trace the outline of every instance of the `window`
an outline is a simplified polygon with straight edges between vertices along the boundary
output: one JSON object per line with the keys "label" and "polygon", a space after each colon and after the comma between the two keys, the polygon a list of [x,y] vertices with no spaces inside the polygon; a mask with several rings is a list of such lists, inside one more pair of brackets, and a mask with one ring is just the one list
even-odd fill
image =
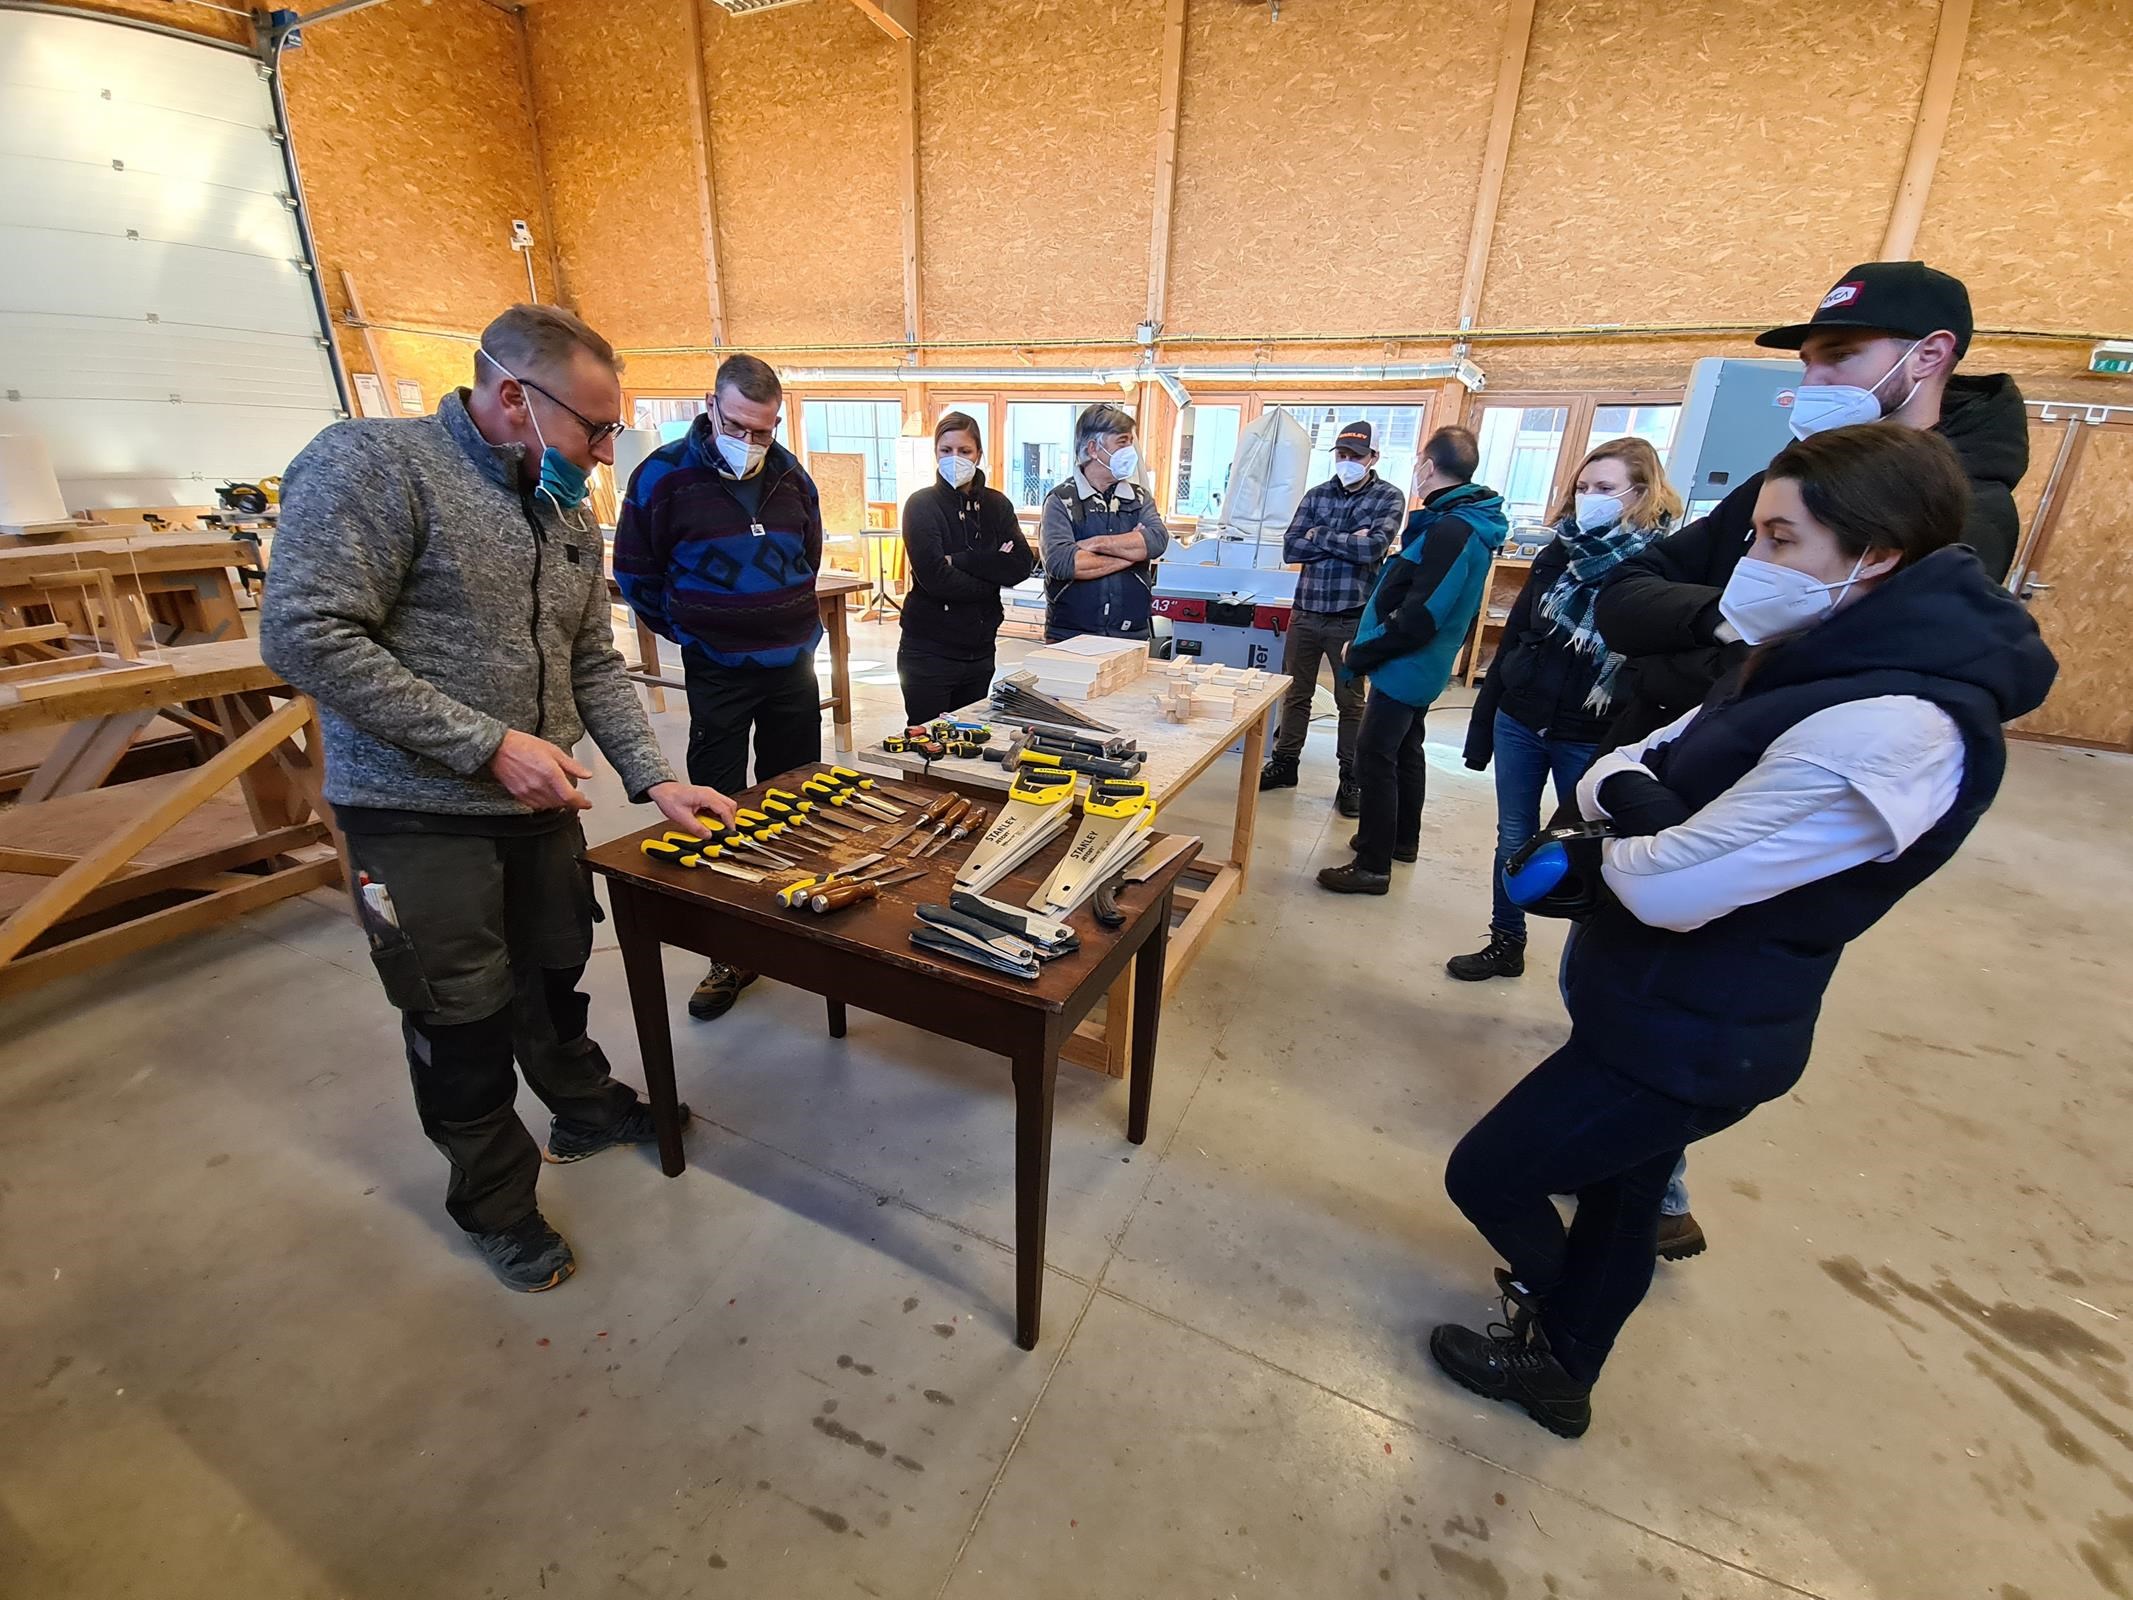
{"label": "window", "polygon": [[[997,459],[996,485],[1021,509],[1037,509],[1049,491],[1073,471],[1073,438],[1075,419],[1093,401],[1010,401],[1006,405],[1005,444]],[[1130,413],[1136,408],[1130,403],[1112,402]]]}
{"label": "window", "polygon": [[1631,436],[1642,437],[1651,443],[1663,459],[1669,450],[1682,408],[1679,404],[1653,405],[1600,405],[1595,408],[1586,450],[1613,439]]}
{"label": "window", "polygon": [[1174,515],[1197,517],[1211,524],[1218,521],[1242,426],[1243,405],[1195,403],[1184,406],[1179,415],[1174,453],[1173,489],[1169,511]]}
{"label": "window", "polygon": [[1569,415],[1567,406],[1491,406],[1484,409],[1479,429],[1479,481],[1503,495],[1511,524],[1546,524]]}
{"label": "window", "polygon": [[1281,406],[1311,433],[1313,450],[1307,481],[1313,485],[1333,477],[1333,446],[1341,428],[1353,420],[1369,421],[1380,458],[1376,468],[1379,475],[1405,492],[1412,484],[1425,408],[1419,405],[1392,405],[1292,403]]}
{"label": "window", "polygon": [[866,459],[866,498],[871,501],[894,501],[897,497],[896,441],[903,425],[901,400],[803,398],[801,406],[807,452],[858,454]]}

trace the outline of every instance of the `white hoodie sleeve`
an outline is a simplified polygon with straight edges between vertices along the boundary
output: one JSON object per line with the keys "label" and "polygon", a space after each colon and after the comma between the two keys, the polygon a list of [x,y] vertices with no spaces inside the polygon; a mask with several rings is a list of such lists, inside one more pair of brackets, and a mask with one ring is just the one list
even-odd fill
{"label": "white hoodie sleeve", "polygon": [[[1842,704],[1806,718],[1775,741],[1752,770],[1682,824],[1649,836],[1603,842],[1604,878],[1626,909],[1648,925],[1687,932],[1726,914],[1869,861],[1895,859],[1944,814],[1956,799],[1964,767],[1960,734],[1946,712],[1914,696],[1889,696]],[[1583,783],[1579,797],[1588,817],[1600,814]],[[1604,781],[1597,764],[1585,782]]]}

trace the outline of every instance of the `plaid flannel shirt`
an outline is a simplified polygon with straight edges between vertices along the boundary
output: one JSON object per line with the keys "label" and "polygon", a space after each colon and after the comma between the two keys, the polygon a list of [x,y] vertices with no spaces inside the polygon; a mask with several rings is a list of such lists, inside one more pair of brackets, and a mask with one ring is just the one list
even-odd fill
{"label": "plaid flannel shirt", "polygon": [[1378,571],[1406,513],[1406,495],[1373,471],[1360,488],[1349,492],[1335,477],[1306,490],[1284,538],[1284,560],[1301,566],[1294,606],[1297,610],[1337,614],[1361,611],[1368,602]]}

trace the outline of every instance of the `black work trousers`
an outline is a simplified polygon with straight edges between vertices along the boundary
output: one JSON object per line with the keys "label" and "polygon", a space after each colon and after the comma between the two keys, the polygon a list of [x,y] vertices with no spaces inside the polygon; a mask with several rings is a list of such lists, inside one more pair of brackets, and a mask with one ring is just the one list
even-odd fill
{"label": "black work trousers", "polygon": [[451,1166],[445,1208],[462,1229],[486,1233],[511,1226],[533,1212],[541,1151],[517,1113],[514,1062],[553,1115],[593,1127],[607,1126],[635,1107],[637,1094],[611,1075],[605,1056],[586,1032],[590,998],[578,989],[592,946],[592,888],[582,860],[585,837],[574,818],[542,834],[505,837],[426,832],[347,836],[351,861],[375,889],[359,898],[373,959],[388,997],[402,1012],[407,1059],[421,1127]]}
{"label": "black work trousers", "polygon": [[[1621,1329],[1648,1291],[1653,1274],[1662,1198],[1686,1146],[1738,1122],[1754,1108],[1693,1105],[1637,1083],[1588,1055],[1574,1039],[1537,1066],[1462,1138],[1447,1164],[1446,1187],[1453,1201],[1504,1259],[1514,1277],[1541,1300],[1540,1323],[1554,1354],[1574,1379],[1594,1382]],[[1575,1215],[1567,1229],[1552,1196],[1575,1195]]]}
{"label": "black work trousers", "polygon": [[1365,705],[1355,746],[1354,772],[1362,793],[1356,861],[1364,869],[1382,874],[1390,871],[1395,849],[1410,855],[1417,850],[1426,791],[1425,724],[1426,707],[1413,707],[1372,687]]}
{"label": "black work trousers", "polygon": [[821,696],[812,656],[804,656],[785,668],[728,667],[717,664],[699,650],[683,650],[685,684],[691,720],[686,759],[690,781],[731,795],[748,786],[749,735],[753,732],[756,781],[822,760]]}
{"label": "black work trousers", "polygon": [[985,699],[990,691],[996,658],[990,653],[976,660],[941,654],[906,636],[898,647],[897,668],[904,699],[907,726],[921,726],[949,712]]}

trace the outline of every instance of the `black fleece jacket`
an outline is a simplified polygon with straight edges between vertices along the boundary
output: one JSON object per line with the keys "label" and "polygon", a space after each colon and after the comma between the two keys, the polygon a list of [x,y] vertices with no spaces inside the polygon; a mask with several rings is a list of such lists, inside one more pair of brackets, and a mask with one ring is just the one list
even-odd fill
{"label": "black fleece jacket", "polygon": [[968,661],[991,659],[1004,612],[1000,591],[1023,581],[1035,569],[1035,559],[1009,498],[988,486],[981,470],[962,491],[938,481],[914,493],[904,506],[902,533],[910,564],[912,587],[902,606],[902,630],[905,644],[930,654]]}
{"label": "black fleece jacket", "polygon": [[[1624,677],[1628,696],[1605,741],[1609,748],[1645,736],[1701,702],[1717,680],[1746,654],[1746,646],[1717,642],[1719,594],[1753,538],[1752,515],[1764,474],[1758,473],[1731,491],[1712,512],[1622,564],[1601,592],[1594,607],[1597,627],[1610,648],[1630,658]],[[2012,495],[2029,462],[2026,417],[2019,389],[2009,375],[1957,376],[1949,381],[1937,430],[1952,444],[1971,483],[1972,499],[1963,538],[1995,581],[2004,580],[2013,560],[2020,529]]]}

